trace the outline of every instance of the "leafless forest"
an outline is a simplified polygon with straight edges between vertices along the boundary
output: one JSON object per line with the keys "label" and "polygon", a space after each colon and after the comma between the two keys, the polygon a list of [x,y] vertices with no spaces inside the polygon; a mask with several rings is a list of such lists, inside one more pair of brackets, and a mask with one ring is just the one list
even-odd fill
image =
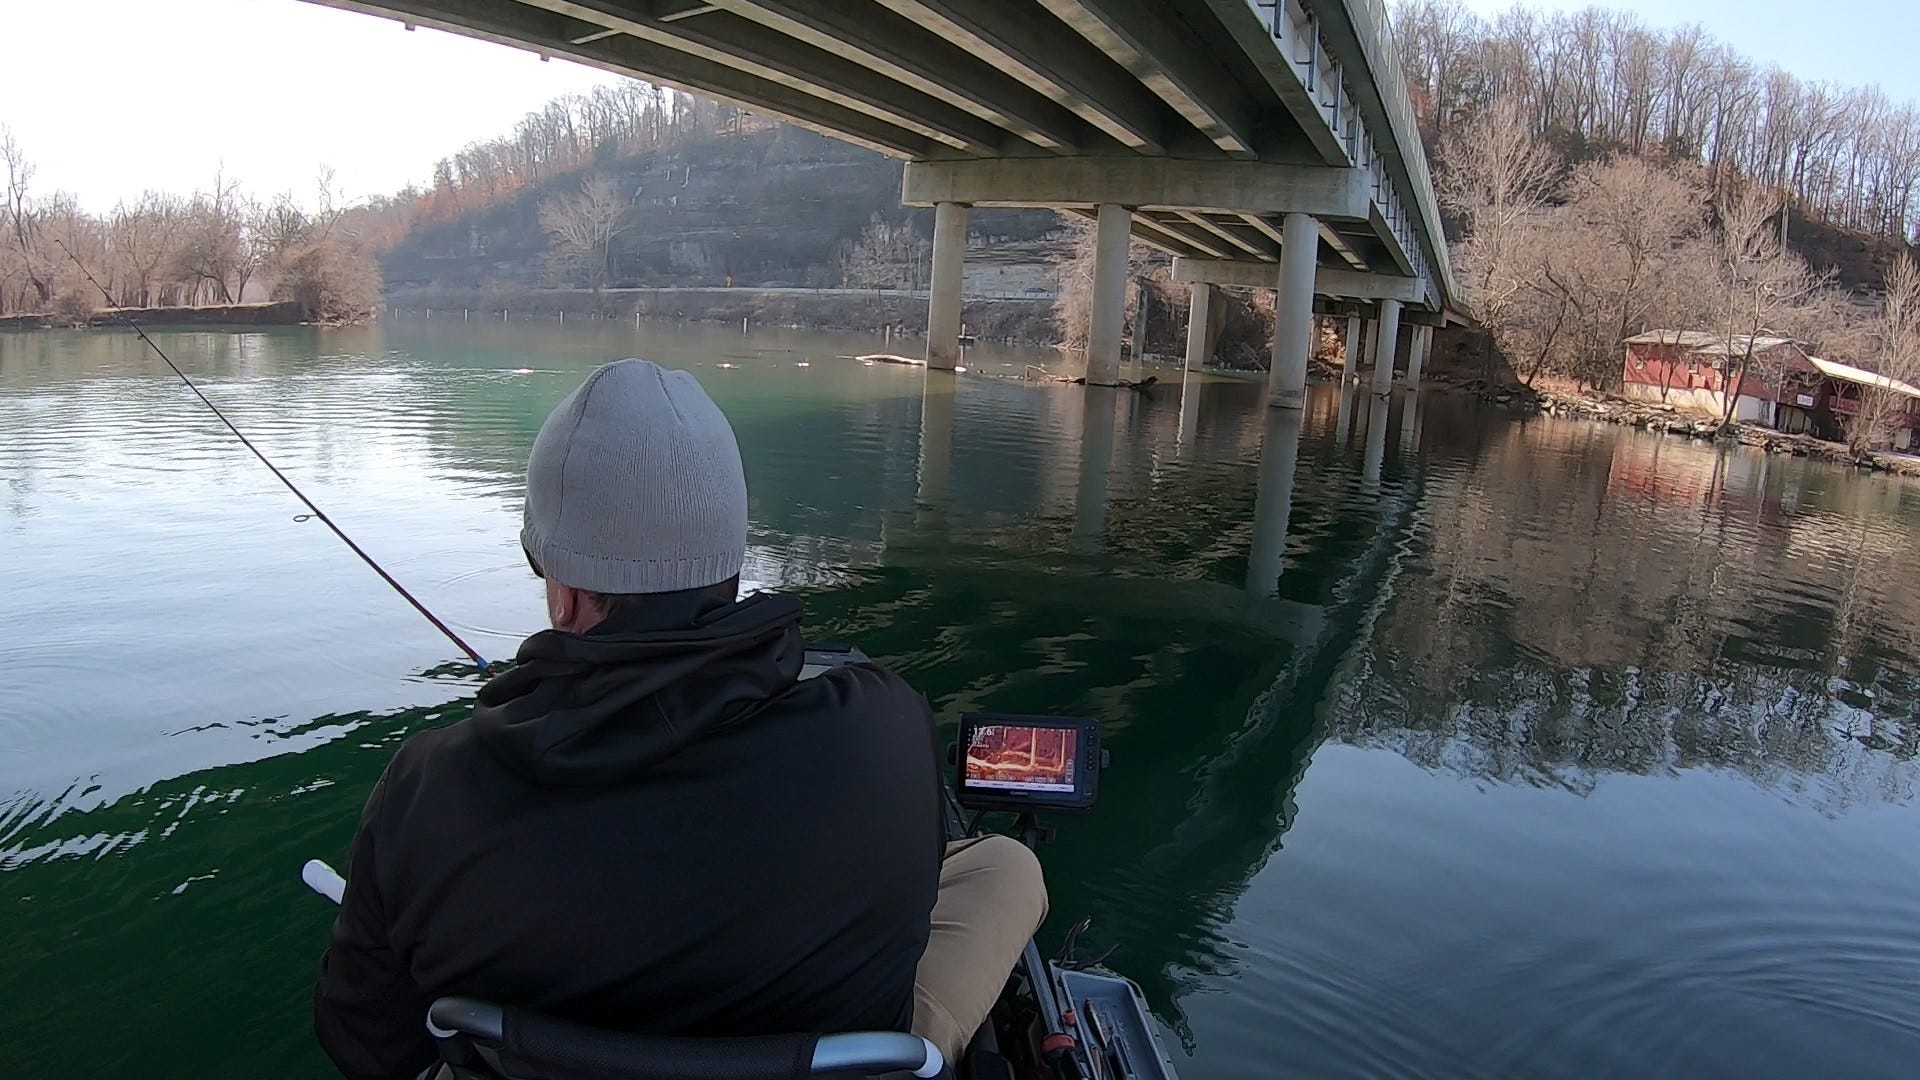
{"label": "leafless forest", "polygon": [[[1890,100],[1877,86],[1851,87],[1803,80],[1778,67],[1762,67],[1716,40],[1698,25],[1655,30],[1630,13],[1594,7],[1568,14],[1540,12],[1519,4],[1489,21],[1478,17],[1457,0],[1399,0],[1392,17],[1405,71],[1418,93],[1423,124],[1439,137],[1502,102],[1513,107],[1526,131],[1574,160],[1615,152],[1697,163],[1708,192],[1718,198],[1731,186],[1756,185],[1785,195],[1796,212],[1870,234],[1911,239],[1920,187],[1920,106]],[[1890,30],[1863,26],[1862,34]]]}
{"label": "leafless forest", "polygon": [[208,189],[186,196],[150,191],[102,216],[87,212],[68,192],[42,192],[35,184],[35,166],[15,137],[0,127],[0,169],[6,186],[0,208],[0,315],[18,312],[53,313],[71,324],[82,324],[100,307],[188,306],[265,299],[300,301],[309,319],[350,322],[370,312],[381,292],[378,268],[367,245],[344,222],[349,212],[335,205],[330,178],[320,178],[313,210],[303,208],[289,194],[262,201],[247,195],[236,180],[216,173]]}

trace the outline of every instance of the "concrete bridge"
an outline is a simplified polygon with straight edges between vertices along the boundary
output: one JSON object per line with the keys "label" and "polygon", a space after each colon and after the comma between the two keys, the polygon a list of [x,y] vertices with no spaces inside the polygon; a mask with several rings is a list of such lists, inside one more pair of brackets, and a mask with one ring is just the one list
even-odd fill
{"label": "concrete bridge", "polygon": [[1458,302],[1432,187],[1382,0],[494,0],[311,0],[524,48],[716,98],[906,160],[903,200],[936,210],[927,358],[932,368],[953,368],[959,356],[962,269],[968,207],[1046,207],[1083,215],[1097,224],[1085,375],[1092,385],[1118,382],[1130,236],[1175,255],[1175,278],[1192,286],[1189,369],[1209,358],[1208,313],[1217,284],[1274,289],[1277,315],[1269,400],[1280,407],[1302,405],[1314,312],[1349,316],[1349,357],[1369,348],[1375,360],[1374,390],[1387,393],[1399,353],[1416,377],[1437,325]]}

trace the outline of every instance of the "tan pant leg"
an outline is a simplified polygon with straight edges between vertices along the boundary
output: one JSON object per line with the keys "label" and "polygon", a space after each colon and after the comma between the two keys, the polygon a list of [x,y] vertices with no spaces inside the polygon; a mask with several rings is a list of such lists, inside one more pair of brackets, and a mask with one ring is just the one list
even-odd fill
{"label": "tan pant leg", "polygon": [[994,835],[949,843],[943,862],[928,946],[916,970],[913,1032],[934,1042],[952,1062],[984,1021],[1026,945],[1047,914],[1047,898],[1040,865],[1031,851],[1010,837]]}

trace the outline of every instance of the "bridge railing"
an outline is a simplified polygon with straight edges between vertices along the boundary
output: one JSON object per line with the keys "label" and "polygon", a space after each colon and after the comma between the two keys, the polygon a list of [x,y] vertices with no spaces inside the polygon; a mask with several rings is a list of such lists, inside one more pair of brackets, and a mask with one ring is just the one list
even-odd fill
{"label": "bridge railing", "polygon": [[1448,302],[1459,302],[1460,292],[1450,264],[1450,255],[1416,118],[1385,0],[1346,0],[1360,46],[1377,85],[1395,139],[1413,187],[1413,193],[1432,242],[1432,254]]}

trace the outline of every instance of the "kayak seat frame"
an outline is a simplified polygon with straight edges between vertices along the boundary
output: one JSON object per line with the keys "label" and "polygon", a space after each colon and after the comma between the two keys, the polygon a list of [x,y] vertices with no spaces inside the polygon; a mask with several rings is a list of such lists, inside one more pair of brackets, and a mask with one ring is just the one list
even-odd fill
{"label": "kayak seat frame", "polygon": [[440,1047],[442,1059],[458,1080],[745,1080],[807,1080],[814,1077],[889,1076],[952,1080],[954,1075],[938,1048],[921,1037],[901,1032],[867,1032],[711,1038],[653,1036],[607,1030],[467,998],[442,997],[429,1008],[427,1027]]}

